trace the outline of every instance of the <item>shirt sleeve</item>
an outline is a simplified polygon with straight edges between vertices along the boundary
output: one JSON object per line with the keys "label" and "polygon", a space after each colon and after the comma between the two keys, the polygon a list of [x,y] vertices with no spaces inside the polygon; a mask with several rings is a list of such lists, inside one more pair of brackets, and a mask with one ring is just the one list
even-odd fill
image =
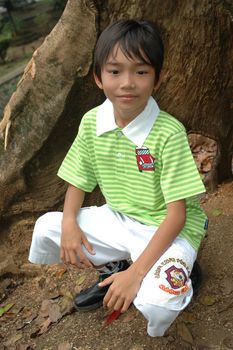
{"label": "shirt sleeve", "polygon": [[85,139],[85,133],[83,129],[83,124],[81,121],[79,132],[61,165],[58,171],[58,176],[69,183],[78,188],[86,192],[92,192],[95,187],[96,187],[97,183],[91,159]]}
{"label": "shirt sleeve", "polygon": [[185,131],[180,131],[174,135],[170,136],[166,143],[162,153],[162,161],[161,182],[161,186],[164,197],[165,202],[167,203],[182,199],[188,198],[201,193],[205,192],[205,188],[202,181],[190,149],[187,137]]}

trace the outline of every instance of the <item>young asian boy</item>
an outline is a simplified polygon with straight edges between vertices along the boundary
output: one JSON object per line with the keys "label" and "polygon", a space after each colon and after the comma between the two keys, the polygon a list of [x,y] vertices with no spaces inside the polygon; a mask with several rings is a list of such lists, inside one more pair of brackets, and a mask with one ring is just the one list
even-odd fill
{"label": "young asian boy", "polygon": [[[78,133],[57,174],[69,184],[66,194],[63,213],[57,212],[47,213],[38,219],[34,230],[29,259],[31,262],[48,264],[61,261],[75,265],[81,268],[96,267],[100,272],[100,278],[94,285],[76,296],[74,302],[77,309],[81,311],[92,310],[104,304],[110,309],[126,311],[132,302],[148,321],[147,331],[150,336],[162,336],[181,311],[189,304],[193,294],[192,282],[190,276],[206,226],[206,217],[198,202],[197,195],[205,191],[190,150],[184,126],[176,119],[166,112],[161,110],[152,95],[160,85],[164,52],[162,40],[155,25],[149,21],[129,20],[120,20],[107,27],[100,36],[95,49],[93,69],[95,82],[106,96],[105,102],[86,113],[81,121]],[[86,192],[91,192],[98,185],[107,203],[100,207],[81,208]]]}

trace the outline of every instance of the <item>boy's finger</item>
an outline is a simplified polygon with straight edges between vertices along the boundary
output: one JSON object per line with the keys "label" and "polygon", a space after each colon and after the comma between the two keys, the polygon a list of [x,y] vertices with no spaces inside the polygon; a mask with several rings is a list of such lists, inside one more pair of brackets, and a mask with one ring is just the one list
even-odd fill
{"label": "boy's finger", "polygon": [[66,263],[70,263],[70,260],[68,252],[64,249],[64,262]]}
{"label": "boy's finger", "polygon": [[122,298],[118,298],[115,303],[113,307],[115,311],[116,310],[117,311],[122,309],[122,305],[124,304],[124,299]]}
{"label": "boy's finger", "polygon": [[78,255],[79,259],[79,262],[83,265],[87,267],[93,267],[92,263],[90,262],[83,252],[82,250]]}
{"label": "boy's finger", "polygon": [[107,306],[109,302],[110,298],[111,300],[112,294],[110,290],[109,289],[105,296],[103,300],[103,305]]}
{"label": "boy's finger", "polygon": [[106,278],[104,281],[99,283],[98,285],[99,287],[103,287],[112,283],[114,279],[113,276],[109,276],[111,277]]}
{"label": "boy's finger", "polygon": [[112,295],[109,301],[107,302],[106,303],[107,307],[110,309],[119,310],[115,308],[117,304],[121,304],[120,305],[119,309],[121,307],[123,303],[122,301],[118,303],[119,298],[118,298],[113,295]]}
{"label": "boy's finger", "polygon": [[127,311],[131,303],[132,302],[130,302],[127,300],[126,299],[122,308],[121,309],[122,314],[123,313]]}
{"label": "boy's finger", "polygon": [[70,260],[71,264],[74,265],[78,266],[78,259],[77,255],[75,251],[71,251],[69,252]]}

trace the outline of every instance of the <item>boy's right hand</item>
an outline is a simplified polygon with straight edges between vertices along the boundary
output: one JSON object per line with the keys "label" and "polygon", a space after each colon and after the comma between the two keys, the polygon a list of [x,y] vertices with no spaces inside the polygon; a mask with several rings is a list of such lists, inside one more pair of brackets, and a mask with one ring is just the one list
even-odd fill
{"label": "boy's right hand", "polygon": [[92,263],[87,258],[83,251],[82,246],[84,246],[90,254],[94,255],[95,253],[91,245],[88,241],[85,235],[80,228],[76,223],[72,223],[62,223],[61,247],[60,254],[61,260],[65,262],[70,264],[75,265],[80,268],[93,267]]}

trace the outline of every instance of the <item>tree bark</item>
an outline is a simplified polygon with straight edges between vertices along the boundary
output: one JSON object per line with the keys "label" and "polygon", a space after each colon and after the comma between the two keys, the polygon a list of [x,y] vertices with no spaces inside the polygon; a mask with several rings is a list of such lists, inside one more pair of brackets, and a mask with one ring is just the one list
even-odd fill
{"label": "tree bark", "polygon": [[[183,122],[188,131],[200,133],[216,140],[218,147],[215,169],[219,182],[231,177],[231,164],[233,148],[233,120],[230,111],[230,98],[232,94],[232,70],[231,61],[232,53],[231,28],[232,5],[230,1],[204,0],[189,1],[177,0],[172,1],[168,0],[98,0],[94,1],[82,0],[69,0],[62,17],[41,46],[34,53],[15,92],[6,107],[0,127],[4,137],[0,146],[0,211],[2,219],[8,222],[14,217],[36,216],[41,212],[56,208],[61,208],[66,185],[56,177],[57,169],[76,134],[81,117],[89,109],[103,101],[103,95],[95,86],[92,79],[91,65],[94,46],[99,33],[111,22],[120,18],[141,18],[156,21],[160,29],[165,43],[166,57],[164,67],[164,80],[156,98],[161,108],[169,112]],[[102,198],[97,191],[86,199],[90,202],[102,203]]]}

